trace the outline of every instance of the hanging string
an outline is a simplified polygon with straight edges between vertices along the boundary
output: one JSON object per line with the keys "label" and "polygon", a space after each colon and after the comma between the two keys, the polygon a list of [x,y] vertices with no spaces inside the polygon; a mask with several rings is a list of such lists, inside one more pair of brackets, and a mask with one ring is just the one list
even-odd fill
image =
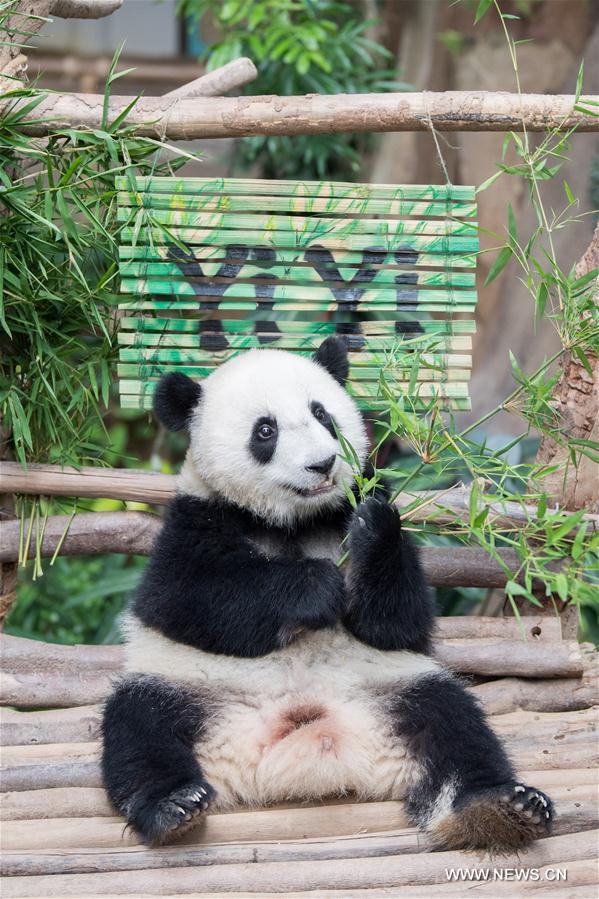
{"label": "hanging string", "polygon": [[442,378],[439,383],[447,388],[450,382],[449,371],[449,342],[453,339],[454,331],[455,297],[453,288],[452,267],[450,263],[450,248],[449,241],[450,233],[448,225],[453,219],[453,202],[451,194],[452,182],[441,149],[437,133],[432,120],[428,102],[428,91],[423,91],[423,98],[427,126],[432,136],[440,166],[444,174],[446,191],[445,204],[444,267],[446,278],[446,289],[448,293],[448,303],[449,309],[447,314],[448,330],[446,337],[446,362],[442,369]]}

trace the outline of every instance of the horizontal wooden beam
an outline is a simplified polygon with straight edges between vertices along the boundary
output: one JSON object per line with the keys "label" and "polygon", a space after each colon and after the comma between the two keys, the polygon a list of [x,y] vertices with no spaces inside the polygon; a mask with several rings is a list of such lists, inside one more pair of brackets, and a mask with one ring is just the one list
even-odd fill
{"label": "horizontal wooden beam", "polygon": [[[109,122],[121,114],[129,104],[135,103],[123,122],[141,135],[161,139],[181,140],[268,135],[288,135],[354,132],[451,131],[534,131],[550,129],[566,130],[575,127],[582,131],[599,131],[599,118],[574,110],[576,100],[573,95],[518,94],[505,92],[457,91],[451,92],[376,93],[347,95],[261,96],[254,97],[173,99],[169,97],[135,99],[129,96],[110,97]],[[19,127],[25,133],[41,136],[66,128],[96,129],[102,126],[104,95],[59,93],[46,95]],[[598,103],[599,97],[582,97],[578,105]],[[30,102],[29,98],[14,101],[17,106]]]}
{"label": "horizontal wooden beam", "polygon": [[[41,708],[86,705],[100,701],[108,692],[114,675],[120,673],[124,660],[124,646],[58,646],[2,634],[0,641],[3,674],[0,695],[0,704],[28,708]],[[435,642],[435,655],[441,663],[459,672],[487,677],[512,676],[534,678],[580,678],[585,670],[580,646],[575,642],[553,638],[537,639],[528,630],[524,633],[509,637],[478,637],[448,638],[441,632]]]}
{"label": "horizontal wooden beam", "polygon": [[[178,477],[144,470],[88,467],[77,468],[43,464],[30,464],[25,468],[16,462],[0,462],[0,493],[53,496],[69,496],[85,498],[105,498],[165,505],[175,496]],[[453,523],[461,517],[468,518],[470,513],[470,486],[459,485],[446,491],[417,491],[399,494],[395,503],[402,509],[417,500],[420,506],[408,514],[409,520],[415,522],[427,520],[445,524]],[[491,503],[490,518],[496,525],[515,528],[536,517],[537,511],[535,505],[497,500]],[[593,528],[599,528],[599,514],[587,513],[584,520]]]}
{"label": "horizontal wooden beam", "polygon": [[[161,520],[157,515],[143,512],[99,512],[95,513],[80,513],[75,516],[49,516],[46,522],[39,552],[42,558],[52,557],[59,546],[59,554],[66,556],[95,555],[113,553],[149,556],[152,544],[160,528]],[[498,552],[509,573],[483,549],[474,547],[431,547],[421,550],[421,557],[427,582],[432,586],[468,586],[503,587],[519,568],[518,556],[514,550],[504,549]],[[0,562],[18,561],[21,536],[19,520],[10,520],[3,523],[0,532]],[[28,559],[36,555],[37,532],[34,526],[29,540]]]}

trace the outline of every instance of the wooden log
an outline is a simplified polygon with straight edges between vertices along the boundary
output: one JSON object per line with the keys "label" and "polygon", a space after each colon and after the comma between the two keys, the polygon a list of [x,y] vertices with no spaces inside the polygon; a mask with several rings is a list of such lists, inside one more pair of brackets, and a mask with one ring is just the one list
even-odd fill
{"label": "wooden log", "polygon": [[29,712],[22,712],[4,708],[0,708],[0,743],[4,746],[56,743],[79,743],[98,740],[101,710],[99,705],[87,705],[78,707]]}
{"label": "wooden log", "polygon": [[488,676],[499,676],[507,674],[527,677],[581,677],[583,670],[582,658],[578,644],[573,641],[556,641],[552,644],[518,641],[484,639],[480,640],[456,640],[438,641],[435,647],[435,656],[447,667],[465,674],[478,674]]}
{"label": "wooden log", "polygon": [[[83,467],[79,469],[45,464],[29,464],[26,469],[16,462],[3,462],[0,468],[0,492],[22,494],[100,498],[110,498],[151,503],[160,505],[168,503],[176,493],[177,477],[144,470],[124,469],[103,469],[96,467]],[[459,485],[448,491],[417,491],[399,494],[396,503],[401,508],[417,500],[426,506],[410,515],[411,521],[434,520],[446,522],[452,519],[447,510],[454,516],[469,517],[470,487],[466,485]],[[536,506],[499,501],[492,504],[491,517],[498,524],[517,527],[537,515]],[[599,515],[589,513],[585,517],[591,527],[599,528]]]}
{"label": "wooden log", "polygon": [[[124,650],[122,646],[86,646],[66,647],[2,635],[0,641],[3,657],[3,675],[0,687],[0,704],[25,708],[87,705],[102,700],[110,690],[115,676],[121,671]],[[438,639],[435,645],[436,655],[443,664],[463,673],[493,676],[510,674],[533,677],[579,678],[583,672],[582,654],[576,642],[484,638],[475,640]]]}
{"label": "wooden log", "polygon": [[[111,553],[149,555],[154,541],[161,527],[161,519],[156,515],[139,511],[80,513],[72,517],[68,515],[48,516],[43,529],[43,537],[39,550],[40,557],[53,557],[58,547],[61,556],[96,555]],[[16,561],[18,557],[20,534],[20,522],[15,520],[4,523],[0,537],[0,561]],[[37,552],[37,530],[35,526],[31,530],[28,558],[34,558]]]}
{"label": "wooden log", "polygon": [[[218,891],[233,892],[243,890],[265,894],[271,893],[275,889],[282,893],[300,889],[318,891],[319,896],[327,889],[369,889],[447,883],[447,868],[481,867],[480,853],[453,852],[413,853],[375,858],[352,858],[315,861],[277,861],[266,864],[255,863],[202,866],[201,880],[198,884],[198,872],[192,867],[64,875],[59,874],[8,878],[4,881],[5,897],[28,896],[80,896],[92,893],[124,895],[162,895],[176,892],[197,894],[198,885],[206,893]],[[598,831],[552,837],[537,842],[524,854],[507,856],[501,860],[504,867],[520,867],[524,861],[527,867],[555,866],[558,859],[560,865],[595,859]]]}
{"label": "wooden log", "polygon": [[[549,865],[539,868],[539,881],[545,885],[540,889],[536,889],[538,883],[525,882],[520,885],[515,893],[510,883],[501,892],[501,899],[522,899],[523,895],[528,899],[578,899],[589,899],[589,893],[593,894],[596,883],[596,874],[594,862],[586,860],[567,863],[568,883],[577,882],[575,886],[556,885],[547,882],[547,878],[555,877],[556,865]],[[367,889],[338,889],[318,891],[317,899],[424,899],[421,890],[408,884],[398,887]],[[464,899],[464,882],[426,885],[426,898],[453,896]],[[256,892],[223,892],[219,891],[199,892],[195,890],[191,895],[196,899],[258,899]],[[269,892],[260,896],[260,899],[267,895],[269,899],[315,899],[315,893],[311,891]],[[498,898],[497,886],[483,883],[476,883],[476,896]],[[104,892],[100,895],[85,893],[87,899],[120,899],[121,894],[108,894]],[[168,892],[169,899],[189,899],[190,893]],[[45,895],[28,899],[48,899]],[[54,896],[51,899],[66,899],[66,897]]]}
{"label": "wooden log", "polygon": [[234,89],[239,88],[252,81],[258,76],[258,72],[252,60],[246,57],[240,57],[218,68],[204,74],[194,80],[164,94],[164,96],[173,99],[177,99],[212,96],[221,96]]}
{"label": "wooden log", "polygon": [[[13,791],[0,794],[0,810],[3,821],[59,818],[115,817],[115,813],[102,787],[59,787],[48,789]],[[560,803],[557,826],[560,833],[594,827],[598,811],[595,799],[598,783],[597,773],[585,768],[537,771],[521,770],[518,775],[522,780],[544,790]],[[410,823],[402,812],[391,809],[394,827],[408,827]],[[327,805],[353,803],[352,797],[344,799],[330,800]],[[282,803],[280,808],[293,809],[301,806],[293,803]],[[306,809],[323,804],[314,802],[310,804],[302,803],[301,808]],[[385,806],[381,806],[382,821],[385,819]]]}
{"label": "wooden log", "polygon": [[[306,840],[300,837],[280,842],[221,843],[197,845],[176,845],[150,850],[140,846],[115,846],[110,848],[37,849],[33,852],[29,849],[3,850],[1,873],[6,876],[42,874],[97,873],[104,871],[119,871],[250,862],[263,863],[286,861],[379,857],[416,852],[423,847],[423,839],[416,828],[410,827],[404,812],[398,812],[391,822],[393,829],[387,833],[362,833],[338,839],[323,837]],[[599,821],[596,803],[591,795],[589,785],[571,789],[563,799],[553,788],[552,797],[556,803],[556,822],[554,836],[597,828]],[[381,811],[381,823],[387,830],[388,820]],[[371,825],[371,831],[379,825]]]}
{"label": "wooden log", "polygon": [[161,504],[166,504],[175,494],[176,477],[155,472],[130,469],[104,469],[97,467],[83,467],[79,469],[72,467],[30,463],[25,469],[19,463],[3,462],[0,471],[0,492],[7,493],[61,496],[76,496],[90,498],[109,498]]}
{"label": "wooden log", "polygon": [[[61,555],[96,555],[110,553],[149,555],[154,540],[161,527],[161,521],[158,516],[143,512],[99,512],[78,514],[72,520],[70,516],[48,516],[39,550],[42,557],[52,557],[59,546]],[[477,586],[500,587],[505,585],[509,576],[501,565],[490,557],[485,550],[473,547],[425,547],[421,554],[425,575],[431,586]],[[20,537],[20,523],[16,520],[4,523],[0,537],[0,561],[15,561],[18,557]],[[514,573],[519,567],[517,554],[511,550],[501,550],[500,554],[505,565]],[[33,558],[36,553],[36,528],[33,527],[28,557]]]}
{"label": "wooden log", "polygon": [[[353,132],[426,131],[434,127],[437,131],[520,131],[525,127],[530,131],[558,130],[599,131],[599,123],[594,116],[574,110],[575,97],[571,95],[515,94],[506,92],[455,91],[451,92],[412,92],[345,95],[267,96],[183,99],[174,107],[169,98],[136,98],[129,96],[111,96],[107,120],[112,121],[129,106],[133,107],[123,122],[138,134],[159,139],[186,140],[263,135],[285,135]],[[49,94],[20,126],[24,133],[41,136],[66,128],[96,129],[102,126],[103,95],[90,94]],[[579,106],[597,101],[592,97],[580,97]]]}
{"label": "wooden log", "polygon": [[69,674],[59,673],[52,675],[41,672],[32,674],[4,672],[0,680],[0,705],[17,706],[24,708],[47,708],[81,706],[103,701],[110,694],[114,681],[113,675],[106,671],[101,671],[96,674],[84,675],[74,678]]}
{"label": "wooden log", "polygon": [[110,15],[122,6],[123,0],[52,0],[50,8],[50,13],[55,16],[66,19],[99,19]]}
{"label": "wooden log", "polygon": [[[498,717],[492,723],[519,767],[534,770],[579,768],[595,764],[598,758],[597,721],[594,709],[566,714],[548,714],[538,721],[537,713],[519,712],[507,717],[507,722]],[[4,747],[2,756],[4,790],[38,790],[69,786],[96,787],[101,785],[99,762],[99,743],[91,742],[48,744]]]}
{"label": "wooden log", "polygon": [[585,657],[583,653],[583,675],[581,679],[528,679],[509,677],[499,679],[476,685],[471,689],[482,702],[488,714],[495,715],[521,709],[534,711],[563,712],[590,707],[597,703],[599,695],[599,681],[596,651],[593,649],[592,658],[585,664]]}
{"label": "wooden log", "polygon": [[[537,681],[515,678],[503,678],[474,686],[469,689],[482,701],[488,714],[499,715],[519,710],[538,712],[570,711],[589,708],[595,704],[598,696],[596,671],[590,676],[586,670],[581,681],[574,679],[541,680]],[[0,723],[1,743],[6,746],[66,742],[83,742],[96,739],[99,727],[100,709],[92,704],[68,708],[29,712],[0,709]]]}
{"label": "wooden log", "polygon": [[5,792],[0,794],[0,813],[2,821],[36,819],[49,817],[58,818],[74,818],[111,817],[115,815],[115,811],[108,800],[104,787],[77,787],[65,786],[56,788]]}

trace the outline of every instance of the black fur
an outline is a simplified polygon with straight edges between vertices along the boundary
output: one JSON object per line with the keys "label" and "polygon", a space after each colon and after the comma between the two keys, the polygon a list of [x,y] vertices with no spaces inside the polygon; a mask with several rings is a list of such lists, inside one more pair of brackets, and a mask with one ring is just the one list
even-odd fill
{"label": "black fur", "polygon": [[205,810],[214,796],[214,790],[204,779],[193,750],[193,744],[203,733],[210,710],[199,697],[158,677],[139,676],[126,679],[117,687],[104,706],[102,772],[105,787],[112,802],[144,842],[151,844],[163,842],[169,833]]}
{"label": "black fur", "polygon": [[[278,437],[276,423],[271,417],[266,416],[258,419],[254,425],[248,446],[250,452],[254,459],[261,464],[266,464],[271,461],[275,451]],[[269,427],[272,432],[272,436],[265,438],[261,433],[261,429],[265,426]]]}
{"label": "black fur", "polygon": [[202,391],[200,385],[187,376],[179,372],[173,372],[161,378],[155,391],[153,405],[155,415],[163,426],[172,431],[178,431],[187,427],[192,413],[200,400]]}
{"label": "black fur", "polygon": [[343,338],[338,336],[331,336],[322,343],[314,355],[313,360],[326,369],[337,382],[343,387],[349,375],[349,365],[347,345]]}
{"label": "black fur", "polygon": [[335,428],[335,424],[333,419],[320,402],[316,401],[312,401],[310,405],[310,409],[313,415],[335,439],[337,435]]}
{"label": "black fur", "polygon": [[475,699],[458,680],[445,672],[421,677],[413,684],[400,688],[391,701],[389,709],[395,732],[406,744],[411,757],[419,761],[426,773],[422,780],[411,789],[407,805],[408,810],[415,820],[419,820],[432,806],[443,784],[453,777],[459,785],[456,802],[474,792],[514,781],[514,772],[500,741],[489,727],[484,713]]}
{"label": "black fur", "polygon": [[[229,504],[209,502],[181,494],[172,502],[164,526],[157,539],[134,603],[135,614],[148,626],[158,630],[173,640],[211,652],[244,657],[261,656],[283,645],[292,633],[302,629],[314,630],[333,625],[339,619],[345,598],[344,578],[338,568],[329,560],[298,558],[294,551],[302,529],[290,532],[260,524],[251,514]],[[280,540],[282,548],[289,546],[290,554],[267,558],[251,539],[252,534],[262,533]],[[321,518],[315,526],[338,526],[339,513]]]}
{"label": "black fur", "polygon": [[402,686],[389,702],[388,709],[396,735],[406,744],[408,752],[422,767],[422,779],[409,787],[406,805],[407,812],[415,823],[426,827],[435,808],[435,803],[444,785],[452,782],[456,790],[451,809],[452,819],[439,826],[438,845],[452,848],[485,848],[502,852],[522,848],[537,836],[547,835],[552,828],[553,804],[543,792],[517,782],[513,768],[500,740],[489,726],[482,708],[461,682],[448,673],[424,675],[410,686]]}
{"label": "black fur", "polygon": [[429,652],[434,619],[433,601],[426,584],[416,551],[408,535],[402,531],[399,512],[392,506],[375,498],[369,498],[356,509],[351,523],[349,544],[351,570],[349,603],[343,619],[345,626],[361,641],[382,650],[409,650],[422,653]]}

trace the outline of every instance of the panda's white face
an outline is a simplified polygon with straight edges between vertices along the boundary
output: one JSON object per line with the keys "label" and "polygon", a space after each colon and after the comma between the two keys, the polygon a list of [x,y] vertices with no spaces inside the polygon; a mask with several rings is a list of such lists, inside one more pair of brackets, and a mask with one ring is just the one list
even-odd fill
{"label": "panda's white face", "polygon": [[366,459],[367,441],[362,418],[355,404],[341,385],[320,365],[308,358],[277,350],[253,350],[239,355],[220,367],[203,382],[201,398],[192,414],[189,427],[190,447],[182,475],[182,488],[206,496],[217,494],[277,524],[287,524],[310,517],[316,510],[341,504],[346,492],[343,485],[352,485],[353,474],[336,436],[335,425],[352,446],[362,465]]}

